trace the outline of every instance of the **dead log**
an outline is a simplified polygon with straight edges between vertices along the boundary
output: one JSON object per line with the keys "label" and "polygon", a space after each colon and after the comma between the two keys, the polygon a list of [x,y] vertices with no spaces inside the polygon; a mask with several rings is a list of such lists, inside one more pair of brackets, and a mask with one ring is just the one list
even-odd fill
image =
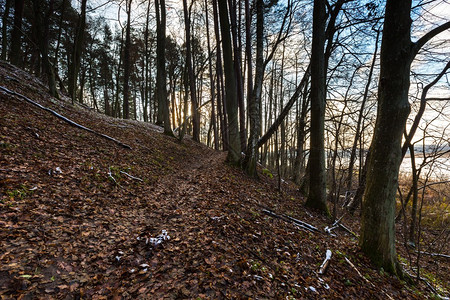
{"label": "dead log", "polygon": [[109,136],[95,131],[91,129],[77,123],[67,118],[51,109],[48,108],[34,101],[23,95],[10,90],[2,86],[0,86],[0,90],[4,91],[6,93],[20,98],[42,109],[51,113],[57,117],[73,126],[89,132],[107,139],[114,142],[123,147],[128,149],[132,149],[129,145],[125,144],[120,141],[113,138]]}

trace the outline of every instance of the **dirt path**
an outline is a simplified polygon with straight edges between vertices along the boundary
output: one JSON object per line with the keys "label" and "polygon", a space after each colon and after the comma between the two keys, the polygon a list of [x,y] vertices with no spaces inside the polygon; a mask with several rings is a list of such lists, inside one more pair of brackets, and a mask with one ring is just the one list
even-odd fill
{"label": "dirt path", "polygon": [[[162,135],[156,126],[135,121],[114,119],[50,99],[39,82],[11,66],[4,70],[0,62],[0,79],[7,87],[51,108],[81,124],[131,145],[130,151],[108,141],[70,126],[48,113],[0,92],[0,247],[0,299],[164,299],[284,298],[315,299],[386,298],[386,293],[394,298],[421,298],[419,294],[396,279],[375,271],[358,250],[356,238],[336,229],[337,238],[322,232],[312,233],[298,228],[290,223],[261,214],[262,206],[295,217],[322,229],[331,223],[324,216],[304,209],[301,197],[295,188],[285,184],[281,193],[276,190],[276,180],[261,175],[260,180],[250,179],[239,170],[224,164],[225,153],[211,150],[186,138],[182,143]],[[321,276],[317,271],[327,249],[333,250],[333,258],[326,274]],[[360,277],[344,258],[348,258],[373,285]],[[143,180],[137,180],[127,176],[124,172]]]}

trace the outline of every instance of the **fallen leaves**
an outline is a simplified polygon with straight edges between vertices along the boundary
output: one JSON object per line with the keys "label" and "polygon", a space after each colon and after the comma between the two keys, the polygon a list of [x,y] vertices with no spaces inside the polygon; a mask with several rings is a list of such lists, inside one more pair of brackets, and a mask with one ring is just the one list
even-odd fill
{"label": "fallen leaves", "polygon": [[[226,155],[185,139],[182,144],[161,135],[151,125],[113,119],[69,106],[60,106],[33,93],[37,87],[25,88],[28,82],[19,87],[27,96],[54,109],[64,110],[64,114],[94,129],[98,129],[131,145],[134,150],[127,150],[93,135],[83,135],[76,129],[13,98],[0,94],[0,127],[0,216],[0,298],[86,298],[90,299],[153,298],[300,298],[338,298],[351,297],[368,298],[379,293],[382,287],[387,290],[397,290],[391,279],[379,275],[359,256],[356,244],[348,234],[337,228],[332,232],[339,234],[339,239],[326,235],[301,231],[292,224],[264,215],[260,209],[267,208],[306,222],[318,228],[324,228],[327,220],[304,210],[299,193],[286,186],[284,195],[276,192],[276,180],[264,177],[259,181],[248,178],[239,170],[223,164]],[[334,250],[345,252],[362,273],[377,278],[377,287],[369,286]],[[333,257],[325,275],[317,274],[326,249],[333,249]],[[414,297],[413,292],[405,291],[408,297]],[[0,77],[6,72],[0,66]]]}

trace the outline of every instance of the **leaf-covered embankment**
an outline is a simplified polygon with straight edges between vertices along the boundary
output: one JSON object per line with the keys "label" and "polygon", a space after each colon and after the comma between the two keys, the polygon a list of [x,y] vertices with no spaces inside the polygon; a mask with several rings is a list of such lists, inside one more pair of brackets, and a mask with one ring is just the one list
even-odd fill
{"label": "leaf-covered embankment", "polygon": [[[0,246],[0,294],[2,298],[48,299],[85,298],[101,299],[114,297],[127,299],[190,298],[283,298],[287,296],[300,299],[399,298],[421,298],[419,290],[373,269],[358,250],[356,238],[340,229],[335,229],[336,238],[322,231],[330,222],[316,213],[304,209],[301,195],[289,184],[283,182],[283,193],[276,192],[276,181],[261,173],[259,181],[248,178],[240,170],[224,164],[225,154],[209,149],[186,138],[180,143],[175,139],[162,135],[159,127],[135,121],[118,120],[50,98],[42,84],[34,78],[6,64],[0,63],[0,83],[7,88],[23,95],[89,128],[119,140],[133,149],[126,149],[113,142],[70,125],[51,114],[15,97],[0,92]],[[302,220],[319,228],[319,233],[303,230],[286,221],[263,214],[264,208]],[[319,268],[328,249],[333,252],[326,274],[319,274]],[[346,257],[359,270],[360,274],[347,262]]]}

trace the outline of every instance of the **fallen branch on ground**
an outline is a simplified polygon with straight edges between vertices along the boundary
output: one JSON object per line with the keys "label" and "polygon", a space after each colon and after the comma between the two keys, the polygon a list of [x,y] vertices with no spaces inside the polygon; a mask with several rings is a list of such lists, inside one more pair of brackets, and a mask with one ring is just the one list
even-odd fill
{"label": "fallen branch on ground", "polygon": [[[431,290],[434,294],[438,296],[439,299],[448,299],[450,298],[440,295],[439,293],[428,281],[426,278],[419,276],[419,280],[424,282]],[[417,278],[417,276],[410,273],[405,269],[403,269],[403,272],[408,276],[411,278]]]}
{"label": "fallen branch on ground", "polygon": [[352,262],[346,257],[344,257],[345,261],[356,271],[359,276],[372,286],[375,287],[375,285],[362,275]]}
{"label": "fallen branch on ground", "polygon": [[126,172],[122,171],[119,172],[123,174],[124,174],[133,179],[136,180],[143,182],[145,181],[142,179],[131,175]]}
{"label": "fallen branch on ground", "polygon": [[344,225],[340,223],[337,225],[346,231],[354,236],[354,237],[359,238],[357,234],[352,231],[347,227]]}
{"label": "fallen branch on ground", "polygon": [[[346,257],[344,257],[345,261],[356,271],[358,275],[373,287],[375,287],[375,285],[362,275],[352,262]],[[387,298],[394,300],[387,292],[383,291]]]}
{"label": "fallen branch on ground", "polygon": [[318,231],[320,230],[316,227],[307,223],[294,218],[284,214],[282,215],[287,218],[296,224],[299,225],[306,227],[313,231]]}
{"label": "fallen branch on ground", "polygon": [[[428,255],[433,257],[437,257],[450,258],[450,255],[448,255],[437,253],[424,252],[420,251],[420,254],[423,254]],[[416,251],[416,253],[419,253],[419,251]]]}
{"label": "fallen branch on ground", "polygon": [[108,177],[112,179],[116,185],[119,185],[116,180],[112,175],[111,169],[109,167],[108,176]]}
{"label": "fallen branch on ground", "polygon": [[332,255],[332,251],[327,249],[326,252],[326,257],[322,264],[321,265],[319,269],[319,274],[323,274],[325,273],[328,266],[330,262]]}
{"label": "fallen branch on ground", "polygon": [[120,141],[113,138],[109,136],[95,131],[91,129],[77,123],[65,117],[51,109],[48,108],[32,100],[25,96],[10,90],[2,86],[0,86],[0,90],[4,91],[6,93],[11,95],[16,96],[42,109],[51,113],[57,117],[70,124],[71,125],[89,132],[107,139],[114,142],[123,147],[128,149],[132,149],[129,145],[125,144]]}
{"label": "fallen branch on ground", "polygon": [[267,215],[277,218],[289,223],[292,223],[298,227],[313,232],[318,232],[318,229],[315,227],[309,224],[296,219],[290,217],[286,215],[279,215],[267,209],[262,209],[262,212]]}

